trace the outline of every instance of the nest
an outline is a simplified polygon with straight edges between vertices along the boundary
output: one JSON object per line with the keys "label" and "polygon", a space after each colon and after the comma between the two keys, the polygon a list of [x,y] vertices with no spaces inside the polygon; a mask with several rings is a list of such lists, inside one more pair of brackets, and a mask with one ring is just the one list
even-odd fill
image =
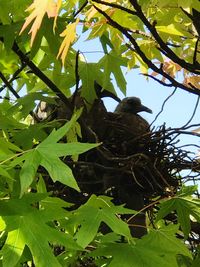
{"label": "nest", "polygon": [[[166,129],[165,124],[155,129],[151,130],[148,124],[140,117],[136,117],[137,120],[143,122],[146,128],[138,133],[136,128],[132,127],[129,118],[114,114],[107,111],[102,101],[98,98],[94,103],[89,112],[84,111],[79,122],[82,127],[82,138],[81,142],[102,142],[102,145],[79,156],[79,160],[74,162],[69,158],[64,160],[72,169],[77,182],[81,190],[81,194],[58,183],[54,184],[47,178],[47,188],[52,191],[57,196],[75,204],[73,208],[76,208],[82,204],[93,194],[111,196],[116,204],[124,204],[129,208],[140,210],[147,206],[156,198],[160,198],[174,196],[183,183],[192,180],[195,184],[198,179],[198,171],[200,168],[198,160],[194,159],[193,155],[182,146],[178,146],[179,142],[178,139],[179,135],[186,132],[188,127],[176,129]],[[71,117],[58,99],[58,105],[53,107],[51,116],[47,116],[48,120],[57,119],[67,119]],[[188,170],[192,173],[184,177],[182,173],[183,170]],[[197,227],[196,234],[200,235],[200,227]],[[145,225],[145,218],[143,217],[140,223]],[[139,237],[146,233],[140,231]],[[186,133],[194,134],[190,131]]]}

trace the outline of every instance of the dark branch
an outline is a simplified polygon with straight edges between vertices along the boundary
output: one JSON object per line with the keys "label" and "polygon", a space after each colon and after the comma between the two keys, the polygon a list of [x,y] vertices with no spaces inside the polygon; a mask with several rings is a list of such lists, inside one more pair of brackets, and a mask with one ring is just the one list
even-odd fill
{"label": "dark branch", "polygon": [[25,63],[33,72],[36,76],[42,80],[55,94],[71,109],[71,111],[74,109],[72,109],[70,101],[68,99],[62,92],[47,76],[31,61],[20,49],[16,42],[14,42],[12,49],[19,57],[21,61]]}
{"label": "dark branch", "polygon": [[145,26],[146,26],[153,36],[158,43],[163,54],[169,58],[174,62],[178,64],[187,70],[196,74],[200,74],[200,72],[199,67],[200,69],[200,65],[199,63],[194,65],[187,62],[176,55],[166,44],[162,39],[158,33],[154,25],[152,25],[143,13],[141,8],[137,1],[135,0],[130,0],[131,3],[134,8],[137,12],[138,17],[141,19]]}
{"label": "dark branch", "polygon": [[158,113],[153,121],[150,126],[151,128],[151,126],[157,119],[162,112],[163,112],[164,108],[164,107],[166,103],[175,93],[177,89],[176,87],[171,94],[165,99],[162,105],[161,109]]}
{"label": "dark branch", "polygon": [[17,93],[11,85],[10,83],[3,74],[4,73],[0,72],[0,77],[4,83],[6,87],[10,90],[10,93],[11,91],[13,95],[18,99],[20,98],[19,94]]}
{"label": "dark branch", "polygon": [[174,87],[178,87],[188,92],[198,95],[200,95],[200,90],[197,88],[190,88],[180,83],[174,79],[160,68],[156,67],[151,60],[149,60],[140,48],[135,39],[129,34],[127,30],[115,21],[111,19],[109,15],[94,5],[95,9],[107,19],[110,25],[117,29],[127,37],[130,41],[139,55],[147,66],[159,74],[160,74],[172,83]]}
{"label": "dark branch", "polygon": [[137,15],[137,11],[136,13],[135,11],[124,7],[114,3],[111,3],[99,0],[92,0],[92,2],[98,3],[104,5],[118,9],[126,12],[132,15]]}

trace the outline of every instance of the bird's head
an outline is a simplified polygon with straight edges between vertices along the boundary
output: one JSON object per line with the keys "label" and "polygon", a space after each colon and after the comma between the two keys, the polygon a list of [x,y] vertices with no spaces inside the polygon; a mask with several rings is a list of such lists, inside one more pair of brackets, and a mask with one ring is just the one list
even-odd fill
{"label": "bird's head", "polygon": [[147,107],[143,105],[142,104],[140,99],[136,97],[126,97],[118,104],[115,110],[116,113],[124,112],[134,114],[136,114],[143,111],[150,113],[152,113],[152,110]]}

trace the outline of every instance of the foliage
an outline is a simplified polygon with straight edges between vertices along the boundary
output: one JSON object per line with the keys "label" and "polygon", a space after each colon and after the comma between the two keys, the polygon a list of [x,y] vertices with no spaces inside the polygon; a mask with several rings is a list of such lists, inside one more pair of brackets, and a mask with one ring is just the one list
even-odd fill
{"label": "foliage", "polygon": [[[200,33],[200,2],[196,0],[173,1],[121,0],[103,1],[63,0],[16,0],[6,1],[0,0],[0,86],[1,100],[0,109],[0,263],[2,267],[27,266],[111,266],[138,266],[199,267],[200,256],[196,241],[199,237],[200,209],[200,201],[195,196],[196,186],[183,186],[169,196],[159,195],[155,200],[152,196],[148,205],[141,210],[151,213],[147,222],[148,233],[140,239],[131,236],[126,215],[136,217],[142,211],[134,211],[118,203],[114,204],[109,196],[87,195],[82,203],[70,203],[70,195],[68,200],[63,192],[64,188],[71,188],[72,192],[80,192],[79,184],[73,173],[74,166],[81,164],[81,157],[88,151],[98,150],[101,144],[89,127],[84,122],[85,111],[90,111],[95,99],[99,99],[104,94],[117,100],[112,78],[125,96],[126,92],[126,81],[123,74],[123,69],[131,70],[138,67],[143,75],[155,80],[164,86],[175,87],[199,95],[200,53],[199,39]],[[67,110],[62,111],[65,119],[54,117],[54,110],[49,113],[45,110],[46,118],[41,121],[37,118],[38,102],[44,101],[51,105],[61,106],[57,99],[66,104]],[[101,46],[101,50],[93,53],[103,56],[94,62],[88,62],[86,53],[75,48],[80,46],[82,35],[86,36],[86,44],[92,41]],[[78,94],[84,103],[72,104]],[[100,93],[96,89],[95,84],[100,85]],[[192,231],[197,223],[198,231]],[[88,140],[84,140],[84,135],[89,136]],[[195,246],[190,246],[193,241]]]}

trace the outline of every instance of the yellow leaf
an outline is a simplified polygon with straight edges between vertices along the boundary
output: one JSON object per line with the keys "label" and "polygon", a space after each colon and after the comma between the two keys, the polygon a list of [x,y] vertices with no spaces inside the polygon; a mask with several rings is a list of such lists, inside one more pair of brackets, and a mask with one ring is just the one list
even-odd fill
{"label": "yellow leaf", "polygon": [[62,0],[57,0],[56,10],[55,13],[55,17],[53,27],[53,31],[55,31],[56,24],[59,11],[62,4]]}
{"label": "yellow leaf", "polygon": [[48,17],[55,17],[54,22],[54,28],[55,30],[57,16],[62,2],[62,0],[56,0],[58,1],[52,0],[34,0],[32,4],[28,7],[26,11],[32,12],[30,14],[26,19],[25,23],[24,23],[20,32],[20,34],[27,28],[29,24],[33,21],[33,23],[29,33],[31,33],[31,45],[32,45],[38,30],[39,30],[40,27],[45,13],[47,13]]}
{"label": "yellow leaf", "polygon": [[60,57],[62,61],[63,66],[64,64],[64,62],[68,52],[70,46],[74,41],[76,37],[76,27],[79,21],[79,19],[77,19],[76,22],[72,23],[67,25],[65,30],[59,35],[62,37],[64,37],[64,39],[60,47],[57,57],[58,58]]}
{"label": "yellow leaf", "polygon": [[191,76],[185,77],[184,81],[184,85],[185,84],[188,86],[193,86],[199,89],[200,89],[200,77],[196,75]]}

